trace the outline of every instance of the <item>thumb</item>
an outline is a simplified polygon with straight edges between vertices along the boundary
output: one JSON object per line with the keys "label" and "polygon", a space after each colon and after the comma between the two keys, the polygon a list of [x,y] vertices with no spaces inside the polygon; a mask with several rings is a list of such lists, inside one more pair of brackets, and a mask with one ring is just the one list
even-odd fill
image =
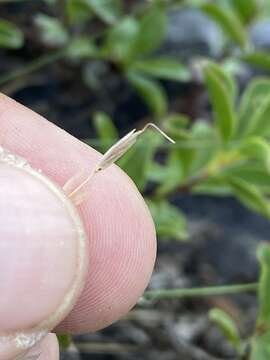
{"label": "thumb", "polygon": [[59,360],[59,347],[57,338],[55,334],[50,333],[39,342],[29,351],[25,354],[23,354],[17,358],[15,359],[18,360]]}
{"label": "thumb", "polygon": [[67,315],[73,306],[82,288],[87,267],[84,229],[76,209],[61,190],[43,175],[12,155],[2,151],[0,155],[0,296],[0,360],[10,359],[25,351],[41,339]]}

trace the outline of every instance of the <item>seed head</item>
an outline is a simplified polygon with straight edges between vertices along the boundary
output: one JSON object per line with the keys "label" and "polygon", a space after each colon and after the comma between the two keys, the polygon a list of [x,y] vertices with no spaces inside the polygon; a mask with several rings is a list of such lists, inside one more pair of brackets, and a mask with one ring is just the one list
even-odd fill
{"label": "seed head", "polygon": [[[80,203],[82,198],[78,192],[91,180],[94,175],[100,171],[105,169],[114,163],[119,159],[134,145],[137,140],[139,136],[145,132],[147,128],[152,127],[162,134],[166,139],[173,143],[175,143],[173,139],[172,139],[159,128],[159,127],[152,123],[148,123],[140,130],[133,129],[129,133],[119,140],[110,148],[105,153],[92,172],[74,189],[73,184],[78,181],[78,176],[76,175],[72,178],[65,184],[64,189],[73,200],[76,204]],[[73,187],[72,192],[70,189]]]}

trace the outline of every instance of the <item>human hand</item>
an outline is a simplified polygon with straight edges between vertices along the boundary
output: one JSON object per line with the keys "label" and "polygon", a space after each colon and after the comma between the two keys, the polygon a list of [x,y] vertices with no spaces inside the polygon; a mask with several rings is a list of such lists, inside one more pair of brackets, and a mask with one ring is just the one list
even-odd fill
{"label": "human hand", "polygon": [[[150,215],[140,194],[127,176],[116,167],[112,166],[94,178],[89,186],[89,196],[79,207],[79,212],[87,233],[89,268],[83,284],[83,289],[68,316],[55,329],[61,332],[79,333],[97,330],[107,326],[127,312],[135,303],[146,287],[153,268],[156,250],[154,226]],[[18,177],[13,177],[10,171],[0,163],[0,346],[0,360],[6,360],[18,355],[23,349],[14,349],[13,344],[5,353],[3,339],[19,331],[23,332],[38,325],[52,315],[65,295],[66,286],[72,279],[76,271],[73,253],[64,254],[56,247],[50,250],[44,263],[44,231],[49,228],[51,235],[64,239],[71,236],[64,213],[59,214],[49,201],[47,191],[35,192],[35,186],[28,186],[23,173]],[[74,138],[33,112],[3,95],[0,95],[0,144],[8,150],[25,158],[36,169],[41,169],[46,176],[61,186],[71,177],[82,170],[90,172],[100,156],[97,152]],[[52,334],[47,336],[31,349],[31,354],[40,354],[39,360],[57,360],[59,352],[56,337]],[[30,191],[41,206],[34,209],[28,202]],[[49,275],[49,287],[40,287]],[[60,263],[65,272],[56,272]]]}

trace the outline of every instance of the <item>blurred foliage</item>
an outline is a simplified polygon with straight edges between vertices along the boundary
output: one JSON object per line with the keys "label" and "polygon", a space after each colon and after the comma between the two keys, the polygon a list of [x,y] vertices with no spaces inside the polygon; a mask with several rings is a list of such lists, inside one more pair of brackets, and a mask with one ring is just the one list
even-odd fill
{"label": "blurred foliage", "polygon": [[[65,0],[60,3],[61,11],[55,10],[59,8],[57,0],[48,2],[48,14],[42,13],[35,15],[34,22],[40,35],[40,41],[50,50],[63,48],[62,56],[71,61],[81,62],[87,60],[106,61],[114,65],[117,70],[134,88],[144,100],[156,118],[160,118],[166,114],[168,107],[168,101],[166,93],[162,87],[159,80],[165,80],[186,82],[192,79],[192,68],[196,59],[190,59],[189,64],[183,63],[176,59],[159,54],[159,50],[165,40],[168,20],[167,11],[176,7],[193,7],[201,11],[218,24],[226,36],[228,48],[228,56],[240,61],[249,63],[266,70],[270,70],[270,58],[268,53],[263,51],[257,52],[251,44],[248,30],[250,26],[266,16],[269,12],[269,4],[267,0],[219,0],[214,2],[209,0],[192,0],[188,1],[170,0],[158,0],[135,2],[128,7],[122,0]],[[18,48],[23,46],[23,34],[16,26],[4,20],[0,20],[0,47]],[[99,20],[98,30],[91,31],[92,27]],[[4,76],[0,80],[0,84],[11,78]],[[24,72],[16,73],[24,75]]]}
{"label": "blurred foliage", "polygon": [[[163,166],[156,159],[159,152],[167,144],[158,144],[153,135],[142,138],[141,143],[135,146],[121,161],[120,165],[133,179],[141,191],[145,190],[148,183],[155,184],[149,196],[149,203],[156,221],[158,233],[163,237],[179,239],[186,239],[186,221],[183,221],[183,214],[167,202],[169,196],[182,190],[203,194],[213,194],[217,196],[232,195],[239,199],[246,206],[270,219],[270,204],[268,198],[270,191],[270,146],[269,142],[270,128],[270,100],[269,96],[270,82],[265,76],[252,80],[236,105],[236,95],[239,91],[237,84],[232,76],[224,71],[222,67],[210,61],[204,61],[201,65],[201,69],[213,111],[213,121],[211,122],[202,119],[192,123],[189,118],[176,114],[167,114],[159,121],[166,132],[176,140],[176,144],[167,146],[166,157]],[[103,121],[94,121],[101,140],[115,139],[116,130],[113,126],[113,121],[107,116],[103,115]]]}
{"label": "blurred foliage", "polygon": [[72,340],[71,335],[65,334],[58,334],[57,337],[61,350],[65,350],[69,347],[72,342]]}
{"label": "blurred foliage", "polygon": [[235,349],[237,353],[241,354],[243,350],[241,344],[241,337],[239,333],[238,327],[236,323],[232,317],[229,314],[218,308],[212,308],[209,313],[209,317],[210,321],[217,325],[222,332],[226,338],[232,345]]}
{"label": "blurred foliage", "polygon": [[258,289],[259,309],[254,333],[249,339],[243,339],[238,329],[238,325],[235,319],[230,315],[222,310],[217,308],[210,310],[209,315],[210,320],[217,326],[224,335],[228,341],[235,349],[240,359],[259,360],[265,360],[269,359],[270,353],[270,346],[269,342],[270,338],[270,303],[269,299],[270,293],[269,294],[270,278],[270,248],[269,244],[261,244],[258,249],[257,255],[260,265],[260,275]]}
{"label": "blurred foliage", "polygon": [[0,20],[0,47],[12,49],[16,49],[21,47],[23,45],[24,41],[24,37],[22,32],[13,24],[8,21],[1,19]]}

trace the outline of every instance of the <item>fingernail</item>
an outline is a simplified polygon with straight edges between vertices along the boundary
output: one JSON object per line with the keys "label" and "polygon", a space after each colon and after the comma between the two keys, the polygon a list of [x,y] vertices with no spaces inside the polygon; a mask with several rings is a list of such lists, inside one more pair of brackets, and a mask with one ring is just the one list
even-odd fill
{"label": "fingernail", "polygon": [[[65,197],[64,193],[44,177],[33,170],[28,170],[0,162],[0,303],[0,341],[2,336],[6,337],[16,333],[32,331],[34,329],[50,329],[63,319],[71,309],[81,290],[86,270],[85,237],[82,224],[76,210]],[[1,340],[0,342],[0,359],[1,357]]]}

